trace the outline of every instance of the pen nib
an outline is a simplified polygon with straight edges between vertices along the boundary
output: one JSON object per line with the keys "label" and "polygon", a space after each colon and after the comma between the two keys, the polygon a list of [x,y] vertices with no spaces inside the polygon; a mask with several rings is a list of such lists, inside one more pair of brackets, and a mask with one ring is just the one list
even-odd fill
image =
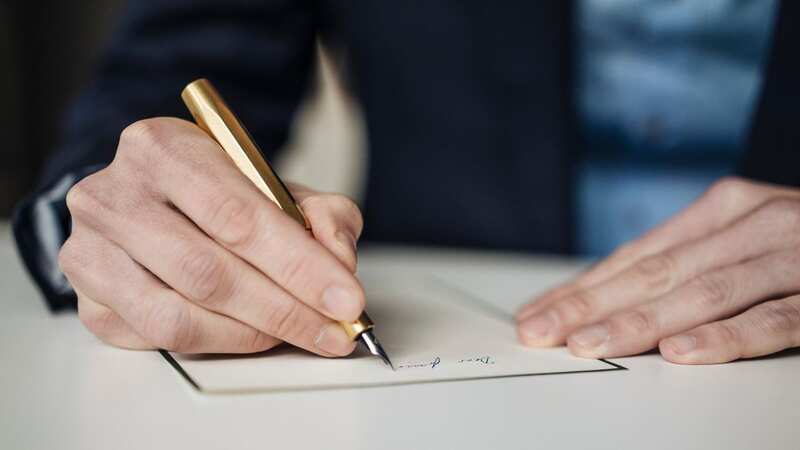
{"label": "pen nib", "polygon": [[377,339],[374,335],[371,330],[367,330],[360,335],[361,339],[368,349],[370,353],[381,358],[383,362],[387,365],[394,371],[395,369],[389,358],[387,354],[380,344]]}

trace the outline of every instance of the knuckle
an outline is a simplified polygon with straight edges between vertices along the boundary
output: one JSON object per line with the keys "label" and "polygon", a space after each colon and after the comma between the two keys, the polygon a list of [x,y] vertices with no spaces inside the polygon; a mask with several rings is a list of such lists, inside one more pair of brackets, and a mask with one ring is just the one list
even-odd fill
{"label": "knuckle", "polygon": [[156,155],[163,149],[167,134],[161,120],[157,118],[151,118],[137,121],[126,127],[121,133],[117,153],[117,157],[123,161],[133,163],[137,165],[151,166],[157,162]]}
{"label": "knuckle", "polygon": [[695,279],[694,284],[697,291],[697,295],[693,299],[701,311],[708,310],[724,310],[732,298],[733,290],[732,283],[726,278],[718,274],[706,274]]}
{"label": "knuckle", "polygon": [[144,333],[151,344],[163,349],[175,351],[187,351],[193,348],[197,333],[191,319],[190,309],[171,304],[163,304],[151,307],[144,319]]}
{"label": "knuckle", "polygon": [[730,321],[724,321],[711,324],[709,330],[710,334],[716,337],[720,341],[724,343],[733,345],[738,347],[738,346],[742,341],[741,337],[742,333],[739,327]]}
{"label": "knuckle", "polygon": [[241,248],[249,246],[255,239],[258,221],[257,208],[253,207],[243,200],[234,196],[229,196],[220,200],[210,208],[209,232],[214,239],[229,247]]}
{"label": "knuckle", "polygon": [[243,333],[240,347],[243,351],[248,353],[262,351],[266,350],[275,346],[277,342],[274,338],[257,330],[248,327],[246,332]]}
{"label": "knuckle", "polygon": [[[303,286],[307,284],[309,278],[309,274],[313,274],[312,267],[314,263],[312,259],[305,255],[300,255],[296,254],[290,257],[285,258],[284,262],[277,271],[278,276],[277,281],[282,285],[287,287],[298,286]],[[295,291],[290,288],[289,290]]]}
{"label": "knuckle", "polygon": [[163,119],[159,118],[149,118],[134,122],[122,130],[120,137],[120,143],[130,144],[135,148],[151,148],[160,147],[164,141],[166,133]]}
{"label": "knuckle", "polygon": [[110,221],[117,219],[137,219],[139,213],[147,210],[154,200],[153,194],[142,181],[141,177],[130,177],[130,182],[124,186],[120,184],[120,171],[112,167],[108,167],[86,177],[77,183],[66,194],[66,204],[71,216],[85,221],[92,226],[104,228],[108,226]]}
{"label": "knuckle", "polygon": [[791,335],[800,329],[800,308],[786,301],[770,301],[759,305],[754,308],[759,326],[767,333],[771,335]]}
{"label": "knuckle", "polygon": [[674,259],[667,251],[656,255],[649,256],[635,263],[632,269],[635,275],[643,281],[646,288],[656,291],[661,291],[668,290],[673,284],[676,265]]}
{"label": "knuckle", "polygon": [[153,172],[163,172],[163,167],[170,167],[175,164],[183,165],[192,164],[199,157],[198,152],[194,151],[192,159],[185,157],[184,153],[195,148],[196,140],[187,140],[187,136],[193,128],[182,126],[186,124],[183,120],[167,117],[156,117],[141,120],[134,123],[125,128],[121,133],[115,161],[127,164],[134,168],[137,176],[154,177]]}
{"label": "knuckle", "polygon": [[710,197],[718,204],[727,205],[735,205],[751,195],[753,190],[751,184],[742,178],[733,176],[728,176],[722,178],[717,181],[708,189],[707,194]]}
{"label": "knuckle", "polygon": [[187,295],[193,300],[208,305],[218,303],[229,294],[232,289],[228,268],[224,260],[211,251],[195,249],[186,253],[179,266],[183,285]]}
{"label": "knuckle", "polygon": [[69,189],[66,195],[66,205],[68,209],[73,216],[77,216],[79,213],[88,210],[84,206],[88,200],[85,196],[83,181],[76,184]]}
{"label": "knuckle", "polygon": [[622,313],[616,317],[611,319],[610,321],[614,327],[635,334],[652,334],[657,331],[657,324],[652,314],[639,308],[626,312]]}
{"label": "knuckle", "polygon": [[106,335],[118,326],[117,317],[115,313],[110,309],[104,308],[89,309],[85,307],[81,307],[82,302],[80,302],[78,310],[79,319],[87,329],[99,337]]}
{"label": "knuckle", "polygon": [[77,217],[86,217],[98,214],[110,208],[107,202],[106,202],[102,193],[106,191],[106,185],[102,171],[90,175],[84,178],[73,186],[67,193],[66,198],[66,204],[72,216]]}
{"label": "knuckle", "polygon": [[297,334],[297,328],[301,325],[300,321],[301,307],[298,301],[290,301],[281,306],[274,306],[268,311],[266,321],[266,330],[271,335],[281,338]]}
{"label": "knuckle", "polygon": [[763,218],[768,222],[769,226],[773,228],[777,225],[782,225],[787,229],[795,229],[800,228],[800,202],[793,199],[780,197],[772,199],[765,203],[761,211],[767,217]]}
{"label": "knuckle", "polygon": [[64,274],[73,274],[83,266],[79,251],[77,250],[78,245],[74,236],[67,239],[62,246],[58,255],[58,264]]}
{"label": "knuckle", "polygon": [[592,317],[594,311],[593,304],[593,296],[587,291],[577,291],[555,304],[553,308],[560,323],[565,324],[580,322]]}

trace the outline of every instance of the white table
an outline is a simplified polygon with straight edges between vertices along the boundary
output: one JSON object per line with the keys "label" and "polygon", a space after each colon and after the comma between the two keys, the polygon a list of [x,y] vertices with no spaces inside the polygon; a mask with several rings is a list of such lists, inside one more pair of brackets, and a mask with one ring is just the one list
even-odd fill
{"label": "white table", "polygon": [[[0,226],[0,425],[0,449],[140,449],[163,448],[212,449],[346,448],[351,449],[483,448],[734,449],[800,449],[800,351],[788,352],[775,357],[718,366],[690,367],[667,364],[656,354],[612,360],[630,370],[598,373],[543,376],[364,389],[230,396],[207,396],[194,391],[157,353],[124,351],[101,344],[82,327],[74,314],[51,315],[19,264],[6,226]],[[478,294],[502,302],[520,303],[532,287],[555,283],[580,267],[567,261],[514,255],[383,248],[364,252],[362,265],[437,274]]]}

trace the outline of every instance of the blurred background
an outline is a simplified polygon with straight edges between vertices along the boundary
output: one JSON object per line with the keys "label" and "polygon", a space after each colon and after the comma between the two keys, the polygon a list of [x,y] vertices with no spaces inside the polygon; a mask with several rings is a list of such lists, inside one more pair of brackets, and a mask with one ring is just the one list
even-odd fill
{"label": "blurred background", "polygon": [[[86,82],[109,34],[112,30],[125,2],[121,0],[84,0],[73,2],[34,0],[1,0],[0,6],[0,140],[0,218],[8,218],[15,203],[33,187],[44,158],[56,145],[58,138],[58,125],[65,108]],[[364,138],[362,122],[356,105],[343,91],[328,59],[321,52],[315,86],[299,112],[290,142],[291,151],[282,152],[283,158],[275,162],[284,178],[304,182],[314,179],[314,187],[324,190],[342,192],[358,199],[362,195]]]}
{"label": "blurred background", "polygon": [[[718,178],[733,172],[744,145],[758,93],[777,0],[706,0],[702,2],[677,2],[670,0],[574,0],[574,90],[577,127],[582,143],[575,160],[575,233],[579,254],[602,255],[659,223],[690,203]],[[2,124],[0,128],[0,218],[8,218],[16,201],[32,189],[46,155],[55,148],[59,134],[58,125],[67,105],[88,81],[109,35],[123,12],[126,0],[85,0],[78,2],[48,2],[41,0],[0,0],[0,89]],[[364,121],[355,101],[343,88],[334,66],[320,47],[314,84],[295,119],[287,148],[274,163],[285,179],[306,183],[320,190],[341,192],[361,201],[366,170],[366,145]]]}
{"label": "blurred background", "polygon": [[0,149],[0,215],[7,217],[18,198],[31,188],[42,161],[56,138],[58,118],[66,103],[74,94],[85,77],[122,2],[109,0],[86,0],[79,2],[21,1],[7,0],[0,3],[0,91],[2,101],[0,134],[3,144]]}

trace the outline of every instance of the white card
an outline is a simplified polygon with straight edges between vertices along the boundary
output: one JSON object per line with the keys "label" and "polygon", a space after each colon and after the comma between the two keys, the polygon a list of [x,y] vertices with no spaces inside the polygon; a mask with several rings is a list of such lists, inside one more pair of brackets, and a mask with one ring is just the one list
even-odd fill
{"label": "white card", "polygon": [[162,353],[199,391],[207,393],[235,393],[363,387],[444,381],[562,373],[618,370],[623,368],[604,361],[578,358],[571,355],[563,348],[533,349],[523,347],[517,341],[512,317],[485,301],[433,277],[410,277],[403,279],[385,275],[360,276],[366,288],[368,311],[376,326],[374,332],[394,363],[396,370],[392,371],[377,358],[360,349],[348,358],[328,359],[285,345],[257,355],[239,356],[203,356]]}

